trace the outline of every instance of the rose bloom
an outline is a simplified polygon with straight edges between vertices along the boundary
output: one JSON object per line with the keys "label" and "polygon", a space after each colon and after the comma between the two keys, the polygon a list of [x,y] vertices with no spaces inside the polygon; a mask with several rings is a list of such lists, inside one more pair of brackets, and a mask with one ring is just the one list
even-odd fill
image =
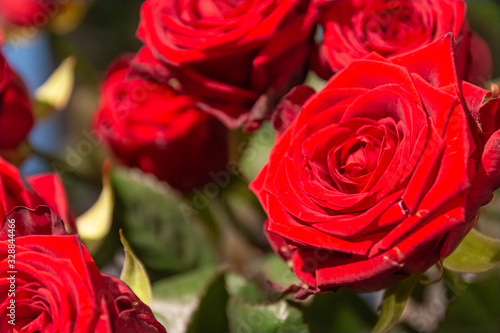
{"label": "rose bloom", "polygon": [[145,79],[135,78],[128,79],[130,57],[124,57],[116,62],[111,68],[104,83],[100,105],[94,117],[94,131],[104,140],[119,159],[126,165],[139,168],[167,182],[172,186],[182,191],[188,191],[203,185],[211,180],[211,174],[225,169],[228,157],[227,146],[227,130],[216,118],[197,108],[195,100],[189,96],[177,94],[173,89]]}
{"label": "rose bloom", "polygon": [[0,51],[0,153],[5,150],[9,150],[17,148],[26,138],[33,125],[34,121],[31,102],[25,85],[21,79],[11,68]]}
{"label": "rose bloom", "polygon": [[315,9],[308,0],[256,0],[234,1],[223,0],[215,1],[198,0],[192,1],[148,0],[143,4],[138,36],[146,45],[136,57],[135,68],[167,82],[170,78],[180,82],[179,91],[199,97],[201,108],[215,115],[228,126],[232,128],[244,125],[247,130],[256,129],[262,120],[268,118],[277,101],[294,85],[302,82],[308,69],[307,65],[316,21]]}
{"label": "rose bloom", "polygon": [[62,219],[66,222],[67,231],[70,233],[76,233],[76,226],[74,217],[70,210],[67,199],[65,190],[60,178],[57,174],[44,174],[28,177],[26,180],[27,185],[25,185],[20,177],[19,172],[14,166],[10,164],[0,157],[0,226],[2,225],[6,215],[13,209],[18,206],[22,206],[34,208],[40,205],[46,205]]}
{"label": "rose bloom", "polygon": [[466,9],[466,3],[461,0],[377,0],[373,1],[353,0],[319,0],[320,22],[324,31],[324,37],[318,53],[319,58],[318,73],[325,79],[329,78],[333,72],[337,72],[356,59],[362,58],[374,51],[385,57],[390,58],[419,48],[439,39],[445,34],[451,32],[455,38],[455,55],[456,67],[459,78],[481,85],[488,79],[492,69],[492,60],[487,44],[478,36],[470,31],[465,17]]}
{"label": "rose bloom", "polygon": [[[480,207],[491,200],[495,189],[500,186],[500,136],[499,99],[483,103],[489,92],[466,82],[457,81],[453,60],[451,34],[442,39],[412,53],[388,60],[376,54],[353,62],[331,79],[323,90],[309,98],[288,128],[293,110],[279,113],[286,118],[281,121],[281,131],[265,167],[251,185],[268,215],[265,229],[269,240],[275,251],[293,266],[293,271],[309,288],[298,292],[299,297],[312,293],[346,287],[360,292],[381,289],[413,273],[421,273],[451,253],[474,225]],[[288,99],[289,105],[305,99],[308,89],[297,89],[294,93],[300,95]]]}
{"label": "rose bloom", "polygon": [[[0,234],[0,295],[5,298],[0,298],[0,330],[5,333],[18,332],[84,332],[93,333],[118,332],[123,333],[152,332],[167,332],[157,321],[150,308],[139,300],[126,284],[117,278],[105,274],[101,274],[78,236],[66,234],[63,221],[56,216],[47,206],[40,206],[34,210],[23,207],[18,207],[8,214]],[[9,251],[12,237],[15,241],[15,251]],[[8,309],[14,299],[15,310]],[[8,273],[13,270],[17,273]]]}
{"label": "rose bloom", "polygon": [[60,3],[64,3],[69,2],[66,0],[0,0],[0,21],[4,21],[7,23],[18,26],[31,26],[42,27],[46,25],[50,17],[55,15],[60,9]]}

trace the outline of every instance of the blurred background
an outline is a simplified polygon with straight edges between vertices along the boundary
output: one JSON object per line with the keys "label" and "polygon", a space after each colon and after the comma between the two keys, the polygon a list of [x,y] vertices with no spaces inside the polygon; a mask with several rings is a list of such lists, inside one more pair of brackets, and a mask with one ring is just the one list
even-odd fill
{"label": "blurred background", "polygon": [[[25,80],[31,93],[44,83],[61,62],[68,57],[74,57],[76,61],[75,74],[75,85],[68,105],[66,109],[38,122],[30,136],[30,142],[37,152],[23,164],[22,173],[26,175],[57,171],[51,165],[54,160],[61,160],[62,166],[67,164],[65,158],[71,159],[71,154],[80,141],[89,139],[85,135],[91,128],[92,116],[98,105],[100,84],[106,69],[117,56],[123,53],[137,51],[141,44],[135,35],[139,20],[140,7],[143,1],[137,0],[107,0],[89,1],[83,0],[83,5],[71,9],[78,13],[57,13],[57,15],[68,15],[59,26],[41,27],[41,29],[21,28],[7,37],[4,47],[5,55],[12,65]],[[87,209],[95,201],[101,190],[101,170],[104,157],[101,146],[97,145],[74,167],[69,168],[62,175],[74,212],[78,215]]]}

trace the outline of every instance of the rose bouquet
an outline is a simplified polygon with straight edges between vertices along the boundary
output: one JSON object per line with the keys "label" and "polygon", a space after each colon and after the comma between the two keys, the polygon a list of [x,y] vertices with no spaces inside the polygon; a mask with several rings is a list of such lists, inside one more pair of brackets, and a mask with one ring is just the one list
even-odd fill
{"label": "rose bouquet", "polygon": [[[499,328],[500,209],[496,192],[500,187],[500,87],[500,6],[493,1],[431,0],[217,0],[120,2],[63,0],[0,1],[1,53],[0,61],[0,332],[17,332],[496,332]],[[31,90],[35,74],[24,66],[46,71],[50,63],[27,63],[38,51],[54,60],[65,58],[40,87]]]}

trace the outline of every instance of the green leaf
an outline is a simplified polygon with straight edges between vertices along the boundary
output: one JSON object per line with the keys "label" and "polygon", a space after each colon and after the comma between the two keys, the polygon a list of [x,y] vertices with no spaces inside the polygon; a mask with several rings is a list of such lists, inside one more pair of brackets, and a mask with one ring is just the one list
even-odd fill
{"label": "green leaf", "polygon": [[188,326],[187,333],[214,332],[228,332],[228,321],[226,309],[227,307],[229,296],[225,284],[225,277],[223,273],[219,273],[210,283],[206,291],[201,300],[197,311],[194,313]]}
{"label": "green leaf", "polygon": [[365,301],[356,294],[348,290],[340,290],[335,292],[313,295],[311,303],[306,305],[303,310],[305,323],[309,326],[311,333],[340,332],[347,333],[370,332],[378,317]]}
{"label": "green leaf", "polygon": [[499,264],[500,260],[500,241],[489,237],[480,233],[480,232],[473,228],[452,254],[443,260],[444,267],[450,270],[458,272],[483,272],[491,269]]}
{"label": "green leaf", "polygon": [[135,253],[141,260],[152,276],[163,276],[182,272],[214,262],[215,258],[212,248],[195,219],[197,216],[189,210],[180,196],[154,177],[135,170],[117,169],[110,175],[115,194],[115,222],[119,222]]}
{"label": "green leaf", "polygon": [[304,322],[303,318],[303,314],[297,309],[293,307],[289,307],[289,314],[283,323],[278,329],[277,333],[309,333],[310,331],[308,327]]}
{"label": "green leaf", "polygon": [[372,332],[383,333],[387,332],[396,325],[414,288],[421,277],[421,275],[416,274],[399,282],[385,291],[381,306],[381,311],[380,316]]}
{"label": "green leaf", "polygon": [[[168,332],[186,332],[189,325],[194,326],[202,324],[203,320],[208,320],[211,318],[206,318],[205,308],[211,308],[209,302],[213,302],[212,307],[218,306],[212,310],[217,311],[215,316],[221,318],[225,315],[220,313],[226,311],[227,292],[222,287],[221,280],[222,273],[217,273],[213,266],[208,266],[197,270],[161,280],[153,284],[153,291],[154,299],[152,303],[152,308],[154,312],[159,314],[158,318],[166,328]],[[202,333],[207,330],[201,330]],[[224,327],[224,319],[222,325]]]}
{"label": "green leaf", "polygon": [[228,309],[230,328],[230,332],[248,332],[271,333],[283,333],[287,332],[302,333],[308,333],[309,331],[302,318],[302,313],[297,309],[289,305],[286,301],[282,301],[272,304],[265,305],[249,304],[235,298],[231,298]]}
{"label": "green leaf", "polygon": [[439,333],[458,333],[475,332],[492,333],[500,331],[500,304],[499,300],[500,294],[499,274],[493,274],[486,279],[468,284],[463,283],[455,287],[451,283],[447,285],[448,291],[443,299],[449,305],[445,316],[437,331]]}
{"label": "green leaf", "polygon": [[229,293],[232,297],[236,297],[241,300],[250,303],[261,303],[267,301],[265,296],[256,284],[235,273],[227,273],[226,276],[226,281],[227,289]]}
{"label": "green leaf", "polygon": [[274,144],[275,131],[270,124],[263,124],[260,129],[244,142],[248,144],[240,160],[239,167],[241,172],[245,178],[250,180],[254,179],[266,163],[267,163],[269,154]]}
{"label": "green leaf", "polygon": [[265,275],[268,280],[274,283],[283,287],[287,287],[293,284],[299,283],[300,281],[287,264],[278,256],[274,254],[266,256],[264,263],[263,269]]}
{"label": "green leaf", "polygon": [[151,284],[147,273],[143,265],[130,248],[130,246],[120,230],[120,239],[124,247],[125,255],[125,259],[120,277],[121,280],[124,281],[139,298],[143,302],[150,306],[152,298]]}
{"label": "green leaf", "polygon": [[428,291],[428,289],[431,284],[427,283],[426,284],[422,283],[417,283],[411,294],[411,299],[416,302],[420,304],[423,304],[425,300],[425,296]]}

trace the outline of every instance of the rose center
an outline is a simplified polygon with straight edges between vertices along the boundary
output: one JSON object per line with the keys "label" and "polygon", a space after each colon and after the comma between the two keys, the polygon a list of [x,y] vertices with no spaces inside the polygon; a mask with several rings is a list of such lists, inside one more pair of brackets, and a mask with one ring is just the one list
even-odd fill
{"label": "rose center", "polygon": [[423,25],[420,13],[409,3],[403,3],[400,1],[390,1],[381,8],[373,8],[369,9],[370,13],[365,19],[364,26],[364,38],[368,48],[372,51],[378,52],[382,55],[387,55],[392,53],[394,47],[400,47],[411,44],[417,39],[421,33],[420,31]]}
{"label": "rose center", "polygon": [[361,138],[356,138],[347,142],[343,147],[337,151],[337,164],[339,167],[339,173],[350,178],[363,176],[373,171],[377,167],[378,154],[380,149],[377,144],[374,144],[372,140],[363,137]]}
{"label": "rose center", "polygon": [[366,147],[366,143],[363,142],[358,144],[357,150],[352,153],[348,155],[344,165],[340,169],[340,173],[342,174],[346,173],[352,176],[359,176],[365,168],[366,164],[366,153],[364,148]]}
{"label": "rose center", "polygon": [[220,20],[226,17],[232,17],[233,13],[237,8],[246,2],[242,0],[227,0],[223,1],[205,0],[201,0],[197,2],[198,6],[197,10],[199,14],[199,18],[209,19],[216,20]]}

